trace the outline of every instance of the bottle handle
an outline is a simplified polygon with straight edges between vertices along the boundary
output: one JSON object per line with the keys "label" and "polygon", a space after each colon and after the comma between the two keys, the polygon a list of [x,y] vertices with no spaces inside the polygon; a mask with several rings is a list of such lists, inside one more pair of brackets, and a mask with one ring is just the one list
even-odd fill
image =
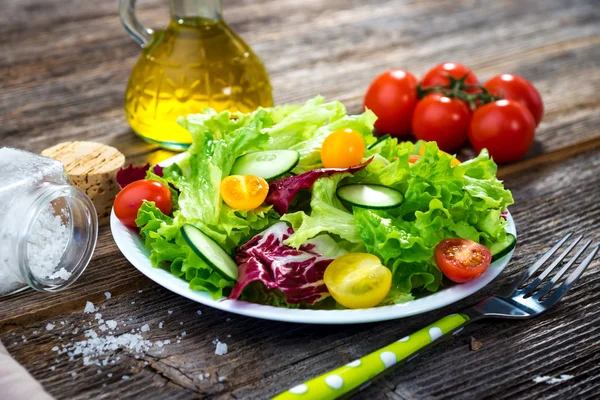
{"label": "bottle handle", "polygon": [[142,25],[135,15],[135,6],[136,0],[119,0],[119,13],[122,24],[132,38],[143,47],[149,43],[152,40],[153,30]]}

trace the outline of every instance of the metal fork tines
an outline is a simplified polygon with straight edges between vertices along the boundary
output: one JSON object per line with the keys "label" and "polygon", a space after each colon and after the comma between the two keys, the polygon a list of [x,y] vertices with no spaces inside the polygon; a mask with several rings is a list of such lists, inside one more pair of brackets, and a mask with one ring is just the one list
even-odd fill
{"label": "metal fork tines", "polygon": [[[577,246],[584,236],[581,236],[572,241],[562,253],[536,276],[536,272],[558,252],[569,239],[573,233],[569,233],[558,242],[530,267],[499,291],[497,295],[483,301],[474,309],[481,315],[515,318],[525,318],[537,315],[556,304],[578,280],[586,269],[590,265],[600,249],[600,245],[595,246],[583,261],[570,272],[572,268],[591,245],[591,240],[586,242],[566,261],[567,257]],[[563,265],[559,271],[550,277],[552,273],[559,265]],[[567,272],[571,273],[559,284]]]}

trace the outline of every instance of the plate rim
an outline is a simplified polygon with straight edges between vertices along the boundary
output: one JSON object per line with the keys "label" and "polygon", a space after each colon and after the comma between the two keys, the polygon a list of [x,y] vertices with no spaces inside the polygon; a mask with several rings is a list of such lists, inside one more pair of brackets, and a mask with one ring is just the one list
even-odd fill
{"label": "plate rim", "polygon": [[[153,268],[148,257],[149,250],[145,248],[137,231],[122,224],[115,215],[113,207],[110,218],[110,228],[114,241],[125,258],[139,271],[148,278],[163,287],[175,293],[206,306],[244,316],[283,322],[330,325],[367,323],[384,321],[414,316],[450,305],[475,293],[489,284],[504,270],[510,261],[515,249],[500,259],[493,262],[484,274],[469,282],[449,287],[421,298],[398,304],[367,309],[349,310],[328,310],[292,309],[223,298],[214,300],[207,292],[195,291],[189,288],[188,282],[161,268]],[[180,153],[158,164],[164,167],[184,159],[187,153]],[[507,212],[506,218],[508,223],[507,232],[517,236],[516,227],[511,214]]]}

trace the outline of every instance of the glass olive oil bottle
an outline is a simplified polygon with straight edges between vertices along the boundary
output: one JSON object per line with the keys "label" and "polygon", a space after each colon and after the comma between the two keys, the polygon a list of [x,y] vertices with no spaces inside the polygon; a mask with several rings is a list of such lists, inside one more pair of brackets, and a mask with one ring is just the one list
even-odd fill
{"label": "glass olive oil bottle", "polygon": [[142,45],[142,53],[132,72],[126,91],[125,108],[127,120],[134,131],[144,139],[169,149],[182,150],[191,144],[191,135],[176,123],[177,117],[191,113],[198,113],[208,106],[219,111],[225,110],[249,112],[260,106],[267,107],[272,106],[272,93],[268,75],[261,61],[252,50],[224,21],[221,15],[221,0],[170,0],[170,23],[166,29],[154,31],[145,27],[135,18],[134,11],[135,0],[120,0],[120,13],[123,24],[132,37]]}

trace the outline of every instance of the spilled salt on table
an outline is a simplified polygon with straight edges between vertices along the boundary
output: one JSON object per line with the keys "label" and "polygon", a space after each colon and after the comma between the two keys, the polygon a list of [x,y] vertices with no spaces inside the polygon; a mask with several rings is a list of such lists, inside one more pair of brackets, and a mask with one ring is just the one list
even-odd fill
{"label": "spilled salt on table", "polygon": [[220,340],[216,339],[216,345],[215,354],[218,355],[223,355],[227,354],[228,350],[227,344],[224,343],[219,341]]}
{"label": "spilled salt on table", "polygon": [[93,303],[89,301],[87,301],[84,309],[84,313],[94,313],[96,310]]}
{"label": "spilled salt on table", "polygon": [[563,374],[558,377],[544,376],[538,376],[533,379],[534,384],[535,383],[539,383],[554,384],[563,382],[571,379],[575,376],[571,375]]}

